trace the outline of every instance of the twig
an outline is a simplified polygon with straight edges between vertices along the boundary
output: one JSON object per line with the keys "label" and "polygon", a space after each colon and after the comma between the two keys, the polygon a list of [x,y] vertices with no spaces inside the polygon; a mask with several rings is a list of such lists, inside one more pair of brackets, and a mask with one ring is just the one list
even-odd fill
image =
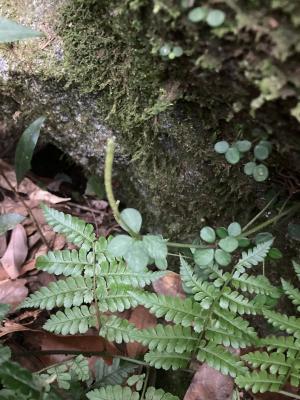
{"label": "twig", "polygon": [[4,179],[12,191],[13,191],[17,198],[22,204],[26,209],[31,218],[39,233],[43,242],[46,246],[48,250],[51,250],[51,248],[44,235],[40,227],[38,222],[35,217],[30,208],[22,198],[17,191],[9,181],[8,179],[2,171],[1,174]]}
{"label": "twig", "polygon": [[145,380],[143,386],[143,388],[142,393],[140,398],[142,399],[140,400],[144,400],[144,398],[148,384],[149,377],[150,371],[150,367],[148,366],[147,368]]}
{"label": "twig", "polygon": [[300,399],[300,396],[289,392],[283,391],[279,391],[278,393],[288,397],[290,397],[294,399],[298,399],[296,400]]}
{"label": "twig", "polygon": [[278,194],[276,194],[267,204],[257,215],[245,225],[242,229],[243,232],[247,230],[262,214],[270,207],[273,202],[278,196]]}

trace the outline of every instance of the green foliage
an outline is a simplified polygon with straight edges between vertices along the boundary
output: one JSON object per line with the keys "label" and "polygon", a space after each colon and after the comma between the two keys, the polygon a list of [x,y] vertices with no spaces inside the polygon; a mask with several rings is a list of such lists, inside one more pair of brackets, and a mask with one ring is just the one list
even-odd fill
{"label": "green foliage", "polygon": [[[113,386],[108,386],[104,388],[94,390],[87,393],[87,398],[90,400],[142,400],[138,392],[132,390],[127,387],[123,387],[119,385],[115,385]],[[163,391],[162,389],[156,389],[150,386],[146,391],[144,399],[147,400],[179,400],[179,398]]]}
{"label": "green foliage", "polygon": [[18,142],[16,149],[15,156],[15,169],[17,182],[19,185],[22,180],[31,167],[31,161],[33,154],[35,148],[39,137],[41,128],[45,120],[45,117],[40,117],[30,124],[28,128],[24,131]]}
{"label": "green foliage", "polygon": [[14,213],[8,213],[10,214],[5,214],[0,216],[0,235],[2,235],[6,233],[7,231],[12,229],[18,224],[22,222],[25,218],[24,216]]}
{"label": "green foliage", "polygon": [[[269,171],[267,166],[263,164],[257,164],[256,161],[265,161],[269,156],[272,150],[272,146],[270,142],[265,140],[261,140],[253,149],[253,154],[254,160],[246,163],[243,170],[246,175],[253,177],[255,181],[259,182],[263,182],[267,179],[269,175]],[[249,140],[239,140],[234,142],[231,147],[227,141],[222,140],[218,142],[214,145],[214,149],[217,153],[221,154],[225,154],[225,158],[229,164],[236,164],[244,157],[246,153],[250,151],[252,144]]]}
{"label": "green foliage", "polygon": [[138,366],[130,363],[121,363],[119,358],[114,358],[111,365],[106,364],[102,359],[98,359],[95,364],[95,382],[93,386],[94,388],[109,385],[119,385],[123,384],[125,380],[126,380],[130,373],[134,372],[137,367]]}
{"label": "green foliage", "polygon": [[2,17],[0,17],[0,43],[8,43],[26,39],[39,37],[43,35],[42,34],[29,28],[19,24],[15,22]]}

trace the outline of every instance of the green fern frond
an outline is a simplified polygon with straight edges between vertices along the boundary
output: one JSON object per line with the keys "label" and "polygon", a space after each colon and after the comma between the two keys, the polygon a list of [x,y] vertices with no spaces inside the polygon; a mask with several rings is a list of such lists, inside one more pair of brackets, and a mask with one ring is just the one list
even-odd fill
{"label": "green fern frond", "polygon": [[81,381],[86,381],[89,379],[90,375],[89,367],[88,363],[88,359],[82,355],[79,355],[68,363],[68,366],[73,377],[75,375],[78,380]]}
{"label": "green fern frond", "polygon": [[208,275],[209,278],[213,280],[213,283],[215,287],[221,287],[227,280],[230,276],[230,274],[229,272],[225,272],[221,269],[215,264],[211,264],[204,267],[201,267]]}
{"label": "green fern frond", "polygon": [[281,279],[282,285],[284,292],[289,298],[292,302],[293,304],[297,306],[297,310],[300,311],[300,291],[291,284],[283,279]]}
{"label": "green fern frond", "polygon": [[68,370],[68,366],[66,364],[62,364],[48,369],[44,373],[39,375],[42,381],[46,382],[46,386],[47,390],[51,389],[49,384],[47,385],[48,382],[52,382],[56,381],[59,388],[67,390],[70,389],[71,374]]}
{"label": "green fern frond", "polygon": [[164,317],[166,321],[175,323],[176,324],[180,324],[185,327],[192,326],[196,332],[200,332],[202,328],[205,316],[200,305],[189,298],[183,299],[171,296],[159,295],[147,292],[142,292],[138,293],[130,291],[130,295],[136,299],[138,303],[145,307],[158,318]]}
{"label": "green fern frond", "polygon": [[267,336],[267,337],[260,340],[261,345],[266,346],[268,351],[275,350],[279,353],[280,352],[286,352],[287,350],[287,355],[290,357],[294,357],[297,352],[300,351],[300,345],[299,340],[296,339],[292,336]]}
{"label": "green fern frond", "polygon": [[96,381],[93,387],[98,386],[98,387],[102,386],[111,385],[121,385],[126,379],[139,365],[128,363],[124,363],[120,364],[120,358],[114,358],[111,365],[107,365],[102,359],[98,359],[95,364],[95,379]]}
{"label": "green fern frond", "polygon": [[249,325],[249,322],[237,316],[233,313],[229,311],[218,308],[214,308],[213,312],[215,317],[216,317],[220,327],[225,330],[242,338],[254,344],[257,342],[258,338],[254,328]]}
{"label": "green fern frond", "polygon": [[127,320],[120,318],[116,316],[101,316],[100,321],[101,319],[101,328],[99,334],[101,336],[112,342],[120,343],[124,342],[127,343],[134,340],[136,329],[135,325],[131,324]]}
{"label": "green fern frond", "polygon": [[235,289],[239,289],[245,292],[258,294],[262,294],[276,298],[280,297],[280,292],[278,288],[274,287],[266,277],[262,275],[254,276],[250,276],[246,273],[242,274],[238,271],[236,271],[233,276],[233,279],[231,280],[231,284]]}
{"label": "green fern frond", "polygon": [[91,278],[86,279],[78,275],[76,278],[70,277],[64,280],[60,280],[55,282],[51,282],[47,287],[43,287],[29,296],[22,304],[22,308],[38,308],[50,310],[54,308],[63,306],[67,308],[74,306],[79,306],[84,303],[91,303],[93,299],[93,282]]}
{"label": "green fern frond", "polygon": [[133,292],[133,288],[130,286],[116,286],[112,285],[109,289],[107,293],[104,293],[97,291],[99,308],[101,312],[108,312],[106,311],[115,312],[122,312],[125,310],[136,307],[138,305],[138,301],[130,294]]}
{"label": "green fern frond", "polygon": [[73,277],[81,275],[86,268],[92,266],[93,258],[92,254],[83,249],[73,250],[51,251],[44,255],[37,257],[36,264],[36,268],[47,272],[51,274],[69,276],[73,276]]}
{"label": "green fern frond", "polygon": [[51,315],[50,319],[44,324],[43,328],[48,331],[58,334],[66,335],[69,334],[84,333],[91,327],[96,326],[95,310],[93,306],[89,307],[85,305],[80,307],[76,307],[69,309],[65,309],[64,312],[59,311],[55,314]]}
{"label": "green fern frond", "polygon": [[297,338],[300,338],[300,318],[297,318],[293,316],[288,317],[287,315],[268,310],[264,310],[263,313],[265,317],[268,321],[270,323],[275,327],[287,332],[287,333],[292,334]]}
{"label": "green fern frond", "polygon": [[248,299],[239,293],[235,291],[231,292],[230,288],[226,287],[219,301],[219,304],[221,308],[232,311],[233,313],[237,313],[241,315],[246,314],[251,314],[255,315],[260,312],[254,302]]}
{"label": "green fern frond", "polygon": [[181,279],[185,287],[189,289],[194,294],[195,300],[200,302],[205,299],[208,306],[212,303],[217,294],[217,289],[210,283],[206,281],[203,281],[196,276],[193,271],[189,264],[181,257],[180,260],[180,271]]}
{"label": "green fern frond", "polygon": [[261,262],[263,262],[264,259],[267,255],[272,245],[273,241],[274,240],[270,240],[259,244],[253,248],[248,250],[246,253],[246,251],[242,253],[242,257],[241,258],[236,265],[236,270],[242,273],[245,271],[245,268],[249,268],[256,265]]}
{"label": "green fern frond", "polygon": [[141,288],[151,284],[151,283],[165,275],[165,271],[158,271],[154,272],[150,271],[143,271],[137,272],[133,271],[126,266],[123,262],[115,262],[111,263],[106,263],[101,266],[101,276],[105,278],[108,286],[116,285],[114,286],[126,285],[134,287],[139,287]]}
{"label": "green fern frond", "polygon": [[282,352],[276,353],[270,353],[259,351],[254,351],[256,352],[248,353],[241,357],[245,361],[250,364],[255,368],[259,368],[262,370],[268,370],[272,374],[286,375],[291,367],[294,360],[285,357],[285,356]]}
{"label": "green fern frond", "polygon": [[145,400],[180,400],[178,397],[173,395],[169,393],[164,392],[162,389],[156,389],[153,387],[148,387],[148,388],[145,394]]}
{"label": "green fern frond", "polygon": [[198,340],[198,336],[192,331],[190,327],[183,327],[179,325],[163,325],[159,324],[155,326],[156,327],[140,330],[136,330],[132,336],[135,341],[141,343],[145,346],[149,347],[149,350],[155,350],[161,352],[174,353],[172,352],[181,353],[188,352],[192,352],[197,344]]}
{"label": "green fern frond", "polygon": [[293,267],[298,278],[300,281],[300,264],[297,262],[293,260],[292,262],[293,266]]}
{"label": "green fern frond", "polygon": [[258,372],[254,372],[243,375],[238,375],[235,381],[237,385],[241,388],[248,390],[252,390],[253,393],[258,393],[258,392],[262,393],[267,392],[276,392],[280,390],[280,388],[284,381],[284,376],[278,376],[271,374],[269,374],[265,371],[260,371]]}
{"label": "green fern frond", "polygon": [[248,370],[243,363],[238,357],[228,351],[224,347],[211,343],[207,343],[203,340],[200,344],[200,348],[197,355],[197,359],[202,362],[206,362],[208,365],[226,375],[231,375],[229,376],[236,377],[240,373],[246,373]]}
{"label": "green fern frond", "polygon": [[240,334],[240,332],[233,333],[225,329],[221,328],[219,322],[216,320],[215,324],[206,328],[205,337],[206,339],[215,343],[216,344],[221,344],[227,347],[231,347],[235,349],[244,348],[249,346],[254,343],[250,338]]}
{"label": "green fern frond", "polygon": [[93,390],[87,393],[86,395],[89,400],[139,400],[139,394],[136,392],[132,392],[130,388],[117,385],[113,385],[115,386],[108,386]]}
{"label": "green fern frond", "polygon": [[176,353],[166,353],[153,351],[149,351],[149,352],[145,354],[144,358],[146,362],[157,369],[161,368],[165,370],[169,370],[170,369],[175,370],[183,368],[187,368],[192,356],[191,353],[184,353],[180,354]]}
{"label": "green fern frond", "polygon": [[87,250],[91,249],[96,238],[95,235],[93,226],[91,224],[87,224],[82,220],[76,217],[64,213],[48,207],[44,205],[42,207],[44,214],[46,220],[48,224],[52,226],[55,232],[63,234],[68,240],[70,242],[82,248]]}

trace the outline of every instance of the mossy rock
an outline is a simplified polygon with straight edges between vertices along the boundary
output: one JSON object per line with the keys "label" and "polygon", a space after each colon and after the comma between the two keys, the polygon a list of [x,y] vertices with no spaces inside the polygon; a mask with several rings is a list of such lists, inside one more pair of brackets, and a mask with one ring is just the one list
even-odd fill
{"label": "mossy rock", "polygon": [[[281,1],[239,3],[234,9],[223,3],[218,4],[227,15],[223,26],[213,29],[204,24],[192,24],[187,17],[187,12],[174,0],[102,0],[65,0],[48,2],[28,0],[19,1],[5,0],[5,8],[1,12],[46,33],[47,38],[1,48],[0,57],[8,68],[2,78],[1,92],[17,101],[17,118],[24,123],[43,113],[48,116],[47,132],[56,143],[89,171],[102,173],[106,138],[115,134],[119,145],[115,166],[120,198],[128,205],[139,208],[144,215],[147,228],[173,237],[193,235],[203,223],[225,223],[235,218],[245,222],[252,210],[259,207],[272,183],[257,184],[242,173],[242,165],[230,166],[212,150],[217,139],[234,140],[241,137],[256,141],[259,136],[272,138],[278,151],[271,161],[271,176],[276,177],[277,169],[299,174],[297,151],[300,145],[299,124],[296,111],[300,84],[297,79],[295,59],[299,50],[295,38],[299,34],[297,1],[292,9]],[[184,52],[182,56],[172,60],[162,57],[159,50],[166,43],[171,46],[180,46]],[[261,30],[267,32],[258,49],[254,39]],[[291,39],[290,43],[284,42],[288,34]],[[256,22],[256,33],[253,27],[253,18]],[[6,113],[7,121],[12,117]]]}

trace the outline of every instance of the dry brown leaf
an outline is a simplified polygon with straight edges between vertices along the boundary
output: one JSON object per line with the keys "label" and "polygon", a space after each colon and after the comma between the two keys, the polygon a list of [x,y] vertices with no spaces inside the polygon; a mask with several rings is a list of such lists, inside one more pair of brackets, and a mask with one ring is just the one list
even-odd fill
{"label": "dry brown leaf", "polygon": [[33,201],[47,202],[53,204],[58,204],[64,202],[70,201],[72,199],[70,198],[65,198],[59,197],[44,190],[38,189],[29,194],[29,199]]}
{"label": "dry brown leaf", "polygon": [[164,295],[175,296],[177,296],[181,298],[185,298],[186,296],[182,286],[180,275],[174,272],[170,271],[162,277],[158,279],[153,283],[153,287],[156,293]]}
{"label": "dry brown leaf", "polygon": [[28,328],[27,327],[20,324],[16,323],[12,321],[6,320],[8,321],[5,321],[4,325],[0,327],[0,337],[6,336],[8,334],[16,332],[25,331],[32,331],[32,329]]}
{"label": "dry brown leaf", "polygon": [[6,235],[4,234],[5,235],[0,235],[0,257],[2,257],[6,250],[7,246],[7,244]]}
{"label": "dry brown leaf", "polygon": [[63,249],[66,243],[66,240],[64,236],[57,233],[54,239],[53,246],[53,250],[59,250]]}
{"label": "dry brown leaf", "polygon": [[27,240],[26,235],[26,231],[22,225],[18,224],[13,230],[9,244],[3,256],[0,260],[4,269],[11,279],[14,279],[18,277],[20,273],[20,269],[22,265],[26,259],[28,252]]}
{"label": "dry brown leaf", "polygon": [[[24,206],[18,202],[15,201],[8,197],[6,197],[0,204],[0,208],[1,214],[12,213],[16,213],[21,215],[25,217],[28,216],[28,212]],[[1,178],[1,174],[0,176]]]}
{"label": "dry brown leaf", "polygon": [[30,260],[25,263],[22,267],[20,272],[20,276],[22,276],[28,272],[34,270],[35,268],[36,260],[34,259],[35,260]]}
{"label": "dry brown leaf", "polygon": [[4,269],[1,265],[1,262],[0,264],[0,281],[2,281],[8,279],[9,279],[9,277],[5,270]]}
{"label": "dry brown leaf", "polygon": [[228,376],[225,376],[219,372],[205,364],[202,364],[197,371],[194,376],[188,390],[185,395],[184,400],[232,400],[233,390],[234,386],[233,379]]}
{"label": "dry brown leaf", "polygon": [[[18,187],[17,184],[15,172],[13,168],[2,160],[0,160],[0,170],[3,172],[13,188],[18,190],[18,192],[29,194],[38,188],[32,181],[25,177],[22,181]],[[0,174],[0,186],[8,190],[12,190],[11,189],[2,176]]]}
{"label": "dry brown leaf", "polygon": [[[147,309],[142,306],[137,306],[132,312],[130,317],[129,322],[134,324],[138,329],[141,329],[153,327],[156,325],[156,317],[151,314]],[[146,352],[147,348],[139,343],[135,342],[126,344],[127,353],[129,357],[134,358],[137,356]]]}
{"label": "dry brown leaf", "polygon": [[9,304],[13,306],[17,306],[19,304],[25,299],[28,294],[28,290],[26,286],[25,287],[26,281],[25,279],[19,279],[12,281],[8,279],[9,280],[1,281],[0,284],[0,303]]}

